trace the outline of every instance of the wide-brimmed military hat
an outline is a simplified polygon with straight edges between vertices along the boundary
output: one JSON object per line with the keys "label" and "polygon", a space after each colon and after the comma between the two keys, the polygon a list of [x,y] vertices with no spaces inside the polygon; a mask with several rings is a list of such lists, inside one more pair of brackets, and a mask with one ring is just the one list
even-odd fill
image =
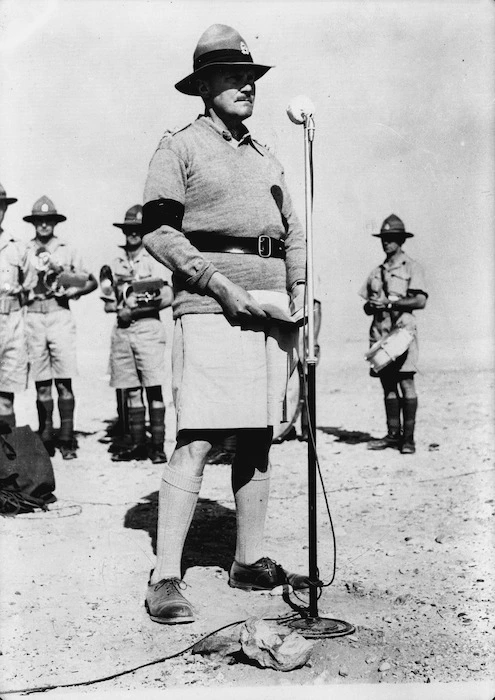
{"label": "wide-brimmed military hat", "polygon": [[263,76],[272,66],[268,66],[254,63],[252,56],[246,43],[239,33],[231,27],[223,24],[213,24],[201,35],[193,55],[193,72],[175,85],[176,89],[185,94],[195,96],[199,95],[197,88],[197,79],[206,68],[213,66],[243,66],[253,71],[256,80]]}
{"label": "wide-brimmed military hat", "polygon": [[127,210],[125,215],[125,219],[123,223],[114,223],[113,225],[121,229],[125,232],[129,228],[134,228],[141,227],[142,223],[142,206],[138,204],[133,206]]}
{"label": "wide-brimmed military hat", "polygon": [[391,236],[404,237],[406,238],[415,236],[414,234],[406,231],[405,226],[402,220],[394,214],[392,214],[385,219],[382,225],[380,232],[381,233],[371,234],[376,237]]}
{"label": "wide-brimmed military hat", "polygon": [[5,190],[1,184],[0,185],[0,203],[6,204],[7,206],[14,203],[19,200],[16,199],[18,198],[7,197],[6,191]]}
{"label": "wide-brimmed military hat", "polygon": [[58,213],[53,202],[49,198],[44,195],[35,202],[32,209],[32,214],[22,218],[27,222],[34,223],[42,219],[49,218],[58,223],[66,220],[65,216]]}

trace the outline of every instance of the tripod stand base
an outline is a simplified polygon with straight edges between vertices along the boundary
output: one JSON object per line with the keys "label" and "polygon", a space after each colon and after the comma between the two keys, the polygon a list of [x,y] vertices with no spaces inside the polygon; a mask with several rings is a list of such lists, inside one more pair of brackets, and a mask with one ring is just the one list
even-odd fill
{"label": "tripod stand base", "polygon": [[290,629],[294,629],[306,638],[328,638],[345,636],[355,632],[355,627],[349,623],[340,620],[328,618],[314,617],[316,618],[306,618],[295,621],[289,624]]}

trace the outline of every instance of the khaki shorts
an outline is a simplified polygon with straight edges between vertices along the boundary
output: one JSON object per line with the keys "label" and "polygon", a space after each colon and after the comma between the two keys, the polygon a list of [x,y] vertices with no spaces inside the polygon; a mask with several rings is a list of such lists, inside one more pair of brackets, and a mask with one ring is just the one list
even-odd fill
{"label": "khaki shorts", "polygon": [[69,309],[60,308],[47,313],[29,312],[26,315],[26,328],[31,377],[35,381],[44,381],[52,379],[68,379],[77,374],[76,349],[76,329],[74,319]]}
{"label": "khaki shorts", "polygon": [[231,325],[223,314],[188,314],[176,319],[172,357],[172,389],[177,416],[177,431],[185,429],[218,429],[263,428],[280,424],[288,378],[296,361],[297,331],[287,330],[276,324],[255,329],[243,328]]}
{"label": "khaki shorts", "polygon": [[12,393],[25,390],[27,385],[28,359],[24,323],[24,312],[19,310],[5,314],[0,312],[0,392]]}
{"label": "khaki shorts", "polygon": [[126,389],[142,386],[144,387],[161,386],[164,380],[165,370],[165,349],[166,339],[164,326],[161,321],[153,318],[146,318],[135,321],[127,328],[114,327],[111,338],[110,365],[110,385],[115,388]]}

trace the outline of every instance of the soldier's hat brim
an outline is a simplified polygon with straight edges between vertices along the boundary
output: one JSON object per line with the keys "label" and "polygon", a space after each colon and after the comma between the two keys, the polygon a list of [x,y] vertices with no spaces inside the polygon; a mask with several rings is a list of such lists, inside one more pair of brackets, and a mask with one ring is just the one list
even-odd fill
{"label": "soldier's hat brim", "polygon": [[245,61],[213,61],[194,71],[184,79],[175,84],[175,88],[182,93],[191,96],[199,96],[197,85],[197,79],[208,69],[212,67],[230,66],[235,67],[240,67],[254,71],[255,81],[262,77],[273,66],[268,66]]}
{"label": "soldier's hat brim", "polygon": [[35,223],[37,221],[45,219],[50,219],[55,221],[55,223],[59,223],[65,221],[66,221],[66,216],[56,213],[52,213],[48,212],[46,213],[33,214],[23,217],[23,221],[24,220],[31,223]]}
{"label": "soldier's hat brim", "polygon": [[2,203],[8,206],[18,201],[18,199],[17,198],[7,197],[0,197],[0,204]]}
{"label": "soldier's hat brim", "polygon": [[413,233],[401,230],[387,230],[389,231],[379,232],[381,233],[371,234],[375,237],[383,238],[384,237],[391,237],[395,236],[399,238],[407,238],[415,236]]}
{"label": "soldier's hat brim", "polygon": [[113,223],[113,226],[119,228],[124,232],[129,229],[138,229],[142,227],[142,221],[137,221],[135,222]]}

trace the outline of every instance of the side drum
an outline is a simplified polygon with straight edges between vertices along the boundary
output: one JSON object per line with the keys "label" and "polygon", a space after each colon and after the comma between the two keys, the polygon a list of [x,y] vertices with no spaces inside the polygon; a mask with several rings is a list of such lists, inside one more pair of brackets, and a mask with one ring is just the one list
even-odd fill
{"label": "side drum", "polygon": [[365,359],[369,362],[371,367],[375,373],[378,373],[406,352],[414,337],[410,331],[404,328],[395,328],[385,337],[374,343],[365,355]]}

